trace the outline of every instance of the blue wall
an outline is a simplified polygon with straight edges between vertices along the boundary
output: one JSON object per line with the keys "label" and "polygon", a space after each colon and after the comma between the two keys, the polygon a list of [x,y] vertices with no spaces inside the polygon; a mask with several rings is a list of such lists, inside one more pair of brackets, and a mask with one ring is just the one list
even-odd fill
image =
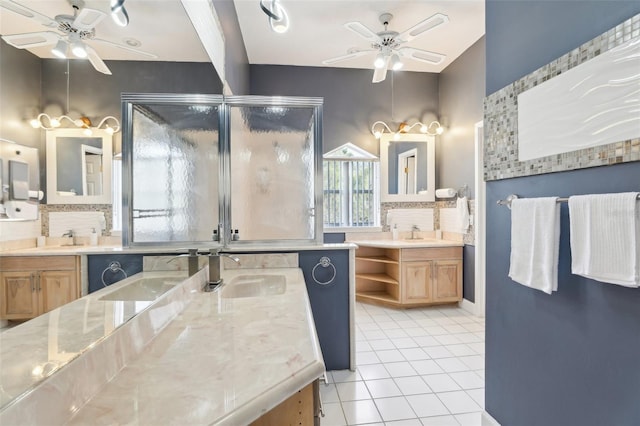
{"label": "blue wall", "polygon": [[[489,182],[487,186],[487,307],[486,326],[486,411],[504,426],[552,425],[639,425],[640,419],[640,290],[600,283],[571,274],[567,206],[563,204],[558,293],[550,296],[515,283],[508,278],[510,246],[510,212],[494,203],[512,192],[527,197],[633,191],[640,191],[640,162],[620,165]],[[492,93],[595,37],[640,12],[640,2],[618,1],[502,1],[488,0],[486,4],[487,52],[487,94]]]}

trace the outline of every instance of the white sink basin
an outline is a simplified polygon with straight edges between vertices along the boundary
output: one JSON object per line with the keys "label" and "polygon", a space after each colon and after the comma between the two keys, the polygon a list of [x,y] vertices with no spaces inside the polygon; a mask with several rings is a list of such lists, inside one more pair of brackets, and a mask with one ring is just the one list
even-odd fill
{"label": "white sink basin", "polygon": [[99,300],[134,301],[153,301],[186,278],[142,278],[138,280],[109,293],[99,298]]}
{"label": "white sink basin", "polygon": [[225,286],[221,289],[221,296],[224,298],[235,298],[258,297],[270,296],[282,294],[286,291],[286,279],[284,275],[274,274],[258,274],[256,275],[240,275],[234,278]]}

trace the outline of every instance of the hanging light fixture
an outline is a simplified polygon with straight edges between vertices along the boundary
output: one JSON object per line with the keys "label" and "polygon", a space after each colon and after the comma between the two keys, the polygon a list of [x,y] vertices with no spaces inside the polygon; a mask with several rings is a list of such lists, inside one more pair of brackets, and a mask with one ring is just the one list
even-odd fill
{"label": "hanging light fixture", "polygon": [[280,4],[279,0],[260,0],[260,6],[263,11],[269,18],[269,24],[272,30],[277,33],[285,33],[290,28],[290,21],[287,13],[284,7]]}
{"label": "hanging light fixture", "polygon": [[118,25],[122,27],[126,27],[129,23],[129,19],[128,14],[124,6],[124,0],[111,0],[111,15],[114,22]]}
{"label": "hanging light fixture", "polygon": [[[103,130],[111,135],[120,131],[120,123],[116,117],[112,116],[107,116],[102,119],[97,126],[93,126],[92,122],[88,117],[84,116],[77,119],[73,119],[67,115],[62,115],[57,117],[53,117],[46,113],[41,113],[29,122],[32,127],[36,129],[40,128],[48,131],[58,129],[66,122],[71,124],[78,128],[83,128],[85,136],[91,136],[95,130]],[[69,91],[70,77],[69,62],[67,59],[67,101],[66,110],[69,111]]]}
{"label": "hanging light fixture", "polygon": [[403,133],[410,133],[413,128],[419,126],[419,132],[425,134],[432,136],[441,135],[444,131],[444,129],[439,122],[435,120],[428,124],[428,125],[421,122],[416,122],[410,125],[405,122],[401,123],[397,131],[392,131],[390,127],[383,121],[378,121],[374,122],[371,128],[372,133],[376,139],[380,139],[383,133],[387,132],[393,134],[394,140],[398,140]]}

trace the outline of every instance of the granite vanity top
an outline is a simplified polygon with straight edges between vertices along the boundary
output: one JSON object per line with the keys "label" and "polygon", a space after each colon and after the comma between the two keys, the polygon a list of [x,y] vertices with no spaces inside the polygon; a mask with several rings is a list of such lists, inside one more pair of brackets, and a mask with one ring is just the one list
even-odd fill
{"label": "granite vanity top", "polygon": [[418,239],[412,240],[408,239],[390,240],[385,239],[373,240],[352,240],[350,242],[359,246],[402,249],[413,248],[427,248],[450,247],[460,247],[464,246],[464,243],[455,241],[424,238],[425,239]]}
{"label": "granite vanity top", "polygon": [[[105,345],[79,357],[0,413],[0,424],[44,424],[98,424],[158,425],[167,424],[248,424],[318,378],[325,371],[302,273],[299,268],[246,269],[227,270],[222,273],[227,286],[233,286],[232,280],[239,275],[273,274],[283,276],[286,284],[281,292],[267,296],[228,298],[224,290],[204,293],[200,290],[208,274],[207,268],[168,291],[153,304],[117,330],[121,335],[105,339]],[[143,348],[138,341],[146,329],[156,327],[168,311],[172,317]],[[77,302],[91,308],[88,297],[96,299],[95,293],[59,309],[64,312],[66,307]],[[74,318],[66,318],[64,324],[83,324],[81,315]],[[80,371],[93,372],[104,383],[91,383],[90,374],[84,375]],[[136,351],[140,352],[122,366],[119,360]],[[13,352],[13,356],[31,357],[28,350]],[[127,331],[127,340],[121,336]]]}

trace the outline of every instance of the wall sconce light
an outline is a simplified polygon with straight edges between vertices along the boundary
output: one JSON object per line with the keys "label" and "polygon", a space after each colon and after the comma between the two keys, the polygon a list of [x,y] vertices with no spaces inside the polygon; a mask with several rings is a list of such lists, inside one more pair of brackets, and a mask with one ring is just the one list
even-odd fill
{"label": "wall sconce light", "polygon": [[277,33],[285,33],[289,29],[290,23],[288,15],[284,7],[280,4],[279,0],[260,0],[260,6],[263,11],[269,18],[269,24],[272,30]]}
{"label": "wall sconce light", "polygon": [[41,113],[35,118],[30,121],[31,126],[36,129],[41,128],[45,130],[54,130],[62,126],[63,122],[67,121],[79,128],[84,128],[84,135],[89,136],[93,135],[93,130],[103,130],[112,135],[120,130],[120,124],[116,117],[110,116],[104,117],[97,126],[92,126],[92,123],[90,119],[86,117],[81,117],[75,120],[68,116],[64,115],[57,117],[52,117],[45,113]]}
{"label": "wall sconce light", "polygon": [[444,131],[444,129],[438,121],[433,121],[427,125],[420,122],[416,122],[410,125],[405,122],[401,123],[397,131],[393,132],[385,122],[381,121],[377,121],[371,126],[371,131],[375,138],[379,139],[385,131],[394,134],[394,140],[398,140],[400,138],[400,134],[405,133],[409,133],[414,127],[419,126],[419,132],[425,134],[432,136],[441,135]]}

